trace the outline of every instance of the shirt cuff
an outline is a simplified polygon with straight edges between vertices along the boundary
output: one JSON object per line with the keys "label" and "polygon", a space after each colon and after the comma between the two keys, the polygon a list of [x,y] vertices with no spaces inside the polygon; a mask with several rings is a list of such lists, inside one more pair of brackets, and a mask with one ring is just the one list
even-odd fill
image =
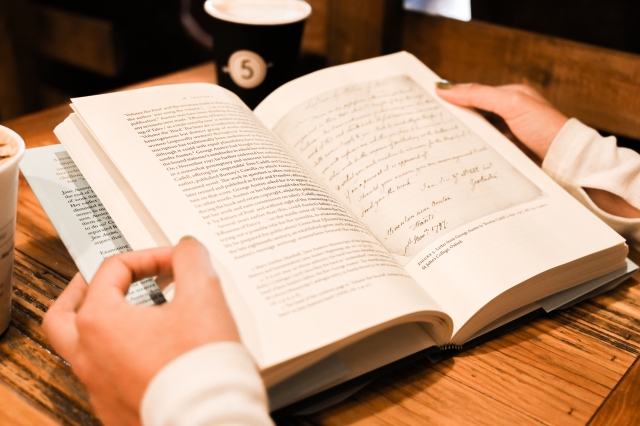
{"label": "shirt cuff", "polygon": [[542,165],[543,170],[563,186],[601,189],[620,196],[636,208],[640,208],[640,154],[632,150],[617,146],[615,137],[603,137],[595,130],[572,118],[565,125],[558,134],[551,145]]}
{"label": "shirt cuff", "polygon": [[592,188],[604,190],[619,196],[637,208],[640,206],[640,155],[631,150],[618,147],[614,137],[603,137],[595,130],[572,118],[565,124],[552,143],[542,165],[543,170],[579,201],[626,239],[636,250],[640,250],[640,219],[630,219],[612,215],[599,208],[591,199],[583,188]]}
{"label": "shirt cuff", "polygon": [[173,360],[161,369],[151,381],[146,390],[141,405],[141,418],[144,426],[159,426],[234,425],[273,425],[268,413],[268,407],[265,389],[252,358],[244,347],[238,342],[218,342],[205,345],[190,351]]}

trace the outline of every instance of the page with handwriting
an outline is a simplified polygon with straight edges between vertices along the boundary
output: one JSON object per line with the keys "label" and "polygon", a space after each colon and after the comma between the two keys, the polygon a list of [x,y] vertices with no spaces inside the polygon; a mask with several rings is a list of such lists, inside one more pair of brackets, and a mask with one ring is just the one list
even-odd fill
{"label": "page with handwriting", "polygon": [[[321,179],[326,186],[452,317],[457,331],[488,303],[517,284],[548,270],[600,250],[621,244],[621,239],[570,197],[498,132],[476,114],[441,101],[435,93],[435,83],[439,78],[409,53],[401,53],[332,68],[300,78],[280,88],[255,109],[255,114],[289,146],[292,153]],[[541,286],[531,292],[532,301],[562,289]],[[491,315],[498,317],[519,306],[497,306]],[[567,286],[578,283],[566,279]]]}
{"label": "page with handwriting", "polygon": [[72,100],[74,108],[93,134],[94,152],[101,162],[112,162],[169,240],[175,243],[184,235],[193,235],[205,243],[223,274],[230,277],[225,288],[246,343],[262,367],[273,365],[344,339],[352,339],[363,331],[419,313],[415,319],[432,320],[436,340],[445,341],[451,328],[450,321],[370,232],[309,173],[239,99],[219,87],[205,84],[187,84],[151,88]]}
{"label": "page with handwriting", "polygon": [[387,249],[405,264],[418,253],[448,231],[470,223],[474,220],[541,197],[543,192],[461,122],[439,105],[437,101],[406,74],[360,83],[353,83],[324,93],[298,105],[276,124],[274,130],[283,140],[291,141],[299,156],[318,172],[322,178]]}

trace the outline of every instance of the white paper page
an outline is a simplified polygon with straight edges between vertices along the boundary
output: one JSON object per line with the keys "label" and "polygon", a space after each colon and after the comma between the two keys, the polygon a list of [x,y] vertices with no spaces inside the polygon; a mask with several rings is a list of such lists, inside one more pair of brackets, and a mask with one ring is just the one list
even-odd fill
{"label": "white paper page", "polygon": [[[218,263],[227,265],[240,292],[255,318],[256,335],[264,337],[259,345],[249,345],[261,366],[265,367],[353,335],[363,328],[391,321],[426,308],[436,310],[437,306],[357,222],[298,166],[273,137],[253,117],[250,111],[233,95],[217,87],[203,83],[152,88],[73,100],[76,109],[101,143],[105,151],[170,240],[175,242],[186,233],[198,237],[215,254]],[[447,328],[445,315],[439,329],[442,335]]]}
{"label": "white paper page", "polygon": [[[132,250],[124,238],[97,196],[82,175],[61,144],[27,150],[20,166],[23,173],[86,281],[90,282],[103,260],[113,255]],[[132,284],[126,297],[133,305],[151,305],[164,302],[164,298],[153,279],[149,278]]]}
{"label": "white paper page", "polygon": [[611,289],[618,285],[630,277],[638,271],[638,265],[627,258],[625,267],[619,270],[589,281],[583,284],[545,298],[539,302],[541,306],[547,313],[557,309],[563,309],[585,299],[587,297],[592,297],[603,292]]}
{"label": "white paper page", "polygon": [[67,145],[69,154],[77,160],[80,170],[91,179],[91,185],[101,201],[111,207],[111,213],[116,223],[118,223],[122,233],[127,236],[133,250],[141,250],[161,246],[166,246],[170,243],[132,189],[113,164],[106,158],[100,158],[102,150],[94,136],[86,127],[77,114],[72,114],[53,131],[63,143]]}
{"label": "white paper page", "polygon": [[[409,53],[397,54],[332,68],[296,80],[277,90],[255,109],[256,116],[291,146],[294,153],[316,171],[332,192],[372,230],[380,242],[399,257],[406,269],[453,319],[456,331],[479,309],[511,287],[551,268],[604,249],[623,244],[623,240],[558,186],[502,135],[478,115],[441,101],[435,93],[435,82],[440,79]],[[547,297],[548,293],[532,294],[532,300]]]}
{"label": "white paper page", "polygon": [[407,75],[397,75],[331,89],[296,106],[274,126],[274,131],[294,148],[294,153],[314,171],[376,237],[404,265],[423,249],[444,234],[476,219],[543,197],[543,192],[479,137],[451,114]]}
{"label": "white paper page", "polygon": [[586,282],[582,284],[557,293],[511,312],[489,324],[477,332],[468,340],[472,340],[499,327],[515,320],[537,309],[544,309],[546,313],[559,309],[565,309],[587,298],[592,297],[612,289],[626,280],[638,270],[638,266],[628,259],[626,266],[616,271]]}
{"label": "white paper page", "polygon": [[402,324],[362,340],[315,364],[308,369],[301,372],[268,390],[270,410],[273,411],[318,393],[326,389],[382,367],[425,349],[433,347],[437,345],[418,324]]}

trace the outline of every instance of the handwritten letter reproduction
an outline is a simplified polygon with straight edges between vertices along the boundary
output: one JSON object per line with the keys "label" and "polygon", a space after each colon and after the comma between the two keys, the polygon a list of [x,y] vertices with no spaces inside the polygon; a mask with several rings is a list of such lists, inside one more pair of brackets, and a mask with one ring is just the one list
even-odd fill
{"label": "handwritten letter reproduction", "polygon": [[278,122],[273,130],[295,150],[296,154],[327,183],[329,187],[388,250],[408,261],[427,245],[444,234],[471,221],[542,196],[542,192],[480,138],[468,129],[409,77],[403,75],[367,83],[351,84],[327,92],[301,103]]}

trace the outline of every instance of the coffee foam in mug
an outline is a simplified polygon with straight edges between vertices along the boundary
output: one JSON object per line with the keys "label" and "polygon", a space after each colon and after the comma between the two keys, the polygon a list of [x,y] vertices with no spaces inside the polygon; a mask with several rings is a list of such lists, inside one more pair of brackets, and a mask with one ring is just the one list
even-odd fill
{"label": "coffee foam in mug", "polygon": [[4,162],[18,153],[19,149],[18,143],[14,140],[12,136],[4,132],[0,128],[0,165]]}
{"label": "coffee foam in mug", "polygon": [[311,12],[311,8],[309,4],[300,0],[210,0],[205,3],[205,10],[212,16],[218,19],[225,21],[251,25],[279,25],[291,23],[306,19]]}

